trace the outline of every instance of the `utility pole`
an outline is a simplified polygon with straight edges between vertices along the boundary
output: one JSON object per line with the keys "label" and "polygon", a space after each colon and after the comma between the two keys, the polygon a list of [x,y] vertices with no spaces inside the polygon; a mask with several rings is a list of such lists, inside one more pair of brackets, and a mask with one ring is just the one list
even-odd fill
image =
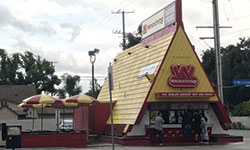
{"label": "utility pole", "polygon": [[218,2],[217,0],[213,0],[212,2],[213,6],[213,26],[196,26],[196,28],[213,28],[214,30],[214,37],[200,37],[201,40],[208,39],[213,39],[214,41],[214,45],[216,61],[216,71],[217,89],[218,95],[222,102],[223,103],[224,103],[223,92],[222,74],[222,66],[220,44],[220,28],[233,28],[230,26],[219,26],[219,17],[218,6]]}
{"label": "utility pole", "polygon": [[128,12],[118,10],[117,12],[113,12],[112,10],[112,14],[120,14],[121,13],[122,14],[122,18],[123,32],[122,31],[123,37],[123,50],[125,50],[126,39],[125,24],[125,13],[134,13],[134,11],[126,11]]}
{"label": "utility pole", "polygon": [[222,77],[221,56],[220,43],[220,39],[219,22],[219,17],[218,4],[218,0],[213,0],[213,18],[214,34],[214,45],[216,57],[216,64],[217,80],[217,85],[218,95],[223,103],[224,103],[223,96],[223,88]]}

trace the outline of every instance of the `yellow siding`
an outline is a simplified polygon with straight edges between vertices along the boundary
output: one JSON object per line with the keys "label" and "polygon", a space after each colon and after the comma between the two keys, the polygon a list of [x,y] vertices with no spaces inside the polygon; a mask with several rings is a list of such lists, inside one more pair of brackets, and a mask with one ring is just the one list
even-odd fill
{"label": "yellow siding", "polygon": [[[150,43],[150,48],[145,48],[139,44],[118,54],[113,63],[113,75],[114,89],[112,92],[112,99],[116,101],[116,104],[113,110],[113,116],[114,124],[127,124],[127,128],[129,124],[134,124],[141,109],[151,84],[146,77],[138,78],[137,77],[142,67],[153,63],[159,61],[159,65],[160,64],[166,51],[173,36],[173,33],[160,39],[154,42]],[[106,78],[103,86],[98,98],[99,101],[105,101],[109,100],[108,79]],[[131,55],[128,54],[130,51]],[[110,120],[107,122],[110,123]]]}
{"label": "yellow siding", "polygon": [[[168,51],[166,58],[159,73],[157,77],[156,78],[155,83],[149,96],[147,101],[149,102],[170,101],[218,101],[218,97],[216,96],[205,98],[157,98],[155,97],[155,93],[160,92],[214,92],[213,88],[212,88],[206,75],[202,68],[202,67],[191,46],[182,28],[180,27],[178,30],[176,35],[171,46]],[[172,64],[181,65],[181,64],[190,65],[190,64],[194,65],[195,69],[194,76],[198,78],[199,82],[198,86],[194,88],[174,88],[169,86],[168,83],[168,79],[172,74],[170,67]]]}

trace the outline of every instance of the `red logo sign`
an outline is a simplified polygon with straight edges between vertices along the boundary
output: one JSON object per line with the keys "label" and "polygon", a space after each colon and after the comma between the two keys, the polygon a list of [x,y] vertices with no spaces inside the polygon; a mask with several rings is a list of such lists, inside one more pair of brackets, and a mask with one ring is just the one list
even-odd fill
{"label": "red logo sign", "polygon": [[197,78],[193,76],[194,72],[195,69],[193,65],[181,65],[179,66],[175,65],[171,65],[171,70],[173,75],[168,78],[168,84],[172,87],[183,88],[181,87],[187,88],[185,87],[192,88],[197,87],[199,83],[198,79]]}
{"label": "red logo sign", "polygon": [[144,25],[142,31],[143,31],[142,34],[146,34],[147,32],[147,25]]}

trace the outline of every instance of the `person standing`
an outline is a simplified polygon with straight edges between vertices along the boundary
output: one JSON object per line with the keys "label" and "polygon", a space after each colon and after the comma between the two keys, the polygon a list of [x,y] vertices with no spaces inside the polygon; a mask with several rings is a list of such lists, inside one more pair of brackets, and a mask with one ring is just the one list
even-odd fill
{"label": "person standing", "polygon": [[208,121],[207,117],[203,114],[203,116],[201,118],[201,133],[202,137],[201,135],[202,139],[202,142],[206,144],[208,144],[209,140],[209,137],[207,127],[207,121]]}
{"label": "person standing", "polygon": [[192,124],[193,126],[192,127],[194,131],[195,137],[195,142],[199,142],[199,136],[201,133],[201,116],[198,110],[195,110],[195,112],[192,119]]}
{"label": "person standing", "polygon": [[190,140],[191,129],[192,119],[191,113],[188,111],[186,111],[183,117],[183,119],[182,126],[183,126],[186,138],[186,141],[189,142]]}
{"label": "person standing", "polygon": [[162,145],[162,139],[163,125],[164,121],[165,122],[163,118],[162,117],[162,113],[159,112],[156,118],[155,119],[155,125],[154,129],[150,135],[150,140],[154,134],[157,133],[158,135],[158,139],[159,145]]}

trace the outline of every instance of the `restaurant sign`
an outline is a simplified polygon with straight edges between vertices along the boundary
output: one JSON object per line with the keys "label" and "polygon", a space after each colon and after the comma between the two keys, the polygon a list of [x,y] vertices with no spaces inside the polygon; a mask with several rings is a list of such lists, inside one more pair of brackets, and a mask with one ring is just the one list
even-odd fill
{"label": "restaurant sign", "polygon": [[176,22],[176,4],[177,3],[173,2],[150,17],[142,22],[142,39],[143,39],[160,30]]}
{"label": "restaurant sign", "polygon": [[195,98],[206,97],[210,97],[215,96],[215,93],[213,92],[161,92],[159,93],[155,93],[156,98],[171,98],[184,97],[188,98],[188,97],[192,98],[190,97]]}
{"label": "restaurant sign", "polygon": [[154,74],[159,63],[160,62],[155,62],[151,64],[149,64],[147,65],[142,67],[137,77],[140,78],[144,77],[146,75],[153,75]]}
{"label": "restaurant sign", "polygon": [[171,87],[178,88],[193,88],[198,86],[199,82],[197,78],[197,77],[194,76],[195,67],[192,65],[178,65],[180,66],[173,64],[175,65],[171,65],[171,70],[172,74],[168,79],[168,83]]}

